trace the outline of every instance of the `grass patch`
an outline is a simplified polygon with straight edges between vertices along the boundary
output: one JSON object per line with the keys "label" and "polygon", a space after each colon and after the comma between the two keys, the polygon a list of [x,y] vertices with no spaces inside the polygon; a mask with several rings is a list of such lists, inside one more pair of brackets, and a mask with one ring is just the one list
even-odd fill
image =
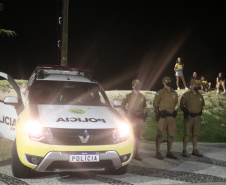
{"label": "grass patch", "polygon": [[11,89],[14,88],[10,85],[12,84],[8,84],[10,83],[6,80],[1,80],[0,83],[0,91],[3,92],[8,92],[10,88]]}
{"label": "grass patch", "polygon": [[[222,109],[224,110],[218,111],[210,110],[211,114],[203,114],[204,123],[201,126],[201,132],[199,136],[198,137],[198,142],[211,142],[209,143],[225,142],[226,140],[226,133],[225,135],[226,130],[225,128],[221,128],[220,125],[221,123],[225,123],[226,112],[226,108]],[[155,114],[149,112],[149,115],[147,120],[146,123],[144,135],[143,134],[144,139],[151,141],[155,141],[156,136],[157,132],[157,123],[155,119]],[[174,138],[174,141],[181,142],[183,141],[184,130],[183,113],[182,111],[178,110],[178,114],[176,119],[177,123],[177,134]],[[163,135],[163,140],[166,139],[166,132],[164,136]],[[191,142],[191,137],[190,135],[189,141]]]}
{"label": "grass patch", "polygon": [[[201,130],[200,135],[198,138],[198,142],[212,142],[210,143],[225,142],[226,140],[226,133],[225,135],[226,129],[221,127],[220,128],[220,124],[226,124],[226,119],[225,121],[226,115],[226,94],[218,94],[218,96],[215,92],[212,91],[203,93],[206,105],[204,108],[208,111],[203,112],[202,118],[204,119],[204,123],[201,126]],[[145,91],[147,92],[142,92],[148,100],[147,99],[147,104],[148,108],[146,108],[148,113],[148,117],[146,121],[144,133],[143,138],[150,141],[155,141],[157,133],[157,122],[155,119],[155,114],[153,110],[153,99],[156,93],[152,91]],[[178,108],[178,114],[176,119],[177,125],[177,134],[174,138],[174,141],[179,142],[183,142],[184,130],[183,112]],[[109,97],[110,99],[122,93],[121,91],[115,91],[114,94],[111,94],[112,97]],[[184,92],[179,91],[179,103],[181,97]],[[166,132],[162,139],[165,140],[166,138]],[[191,142],[191,135],[189,138],[189,142]],[[129,92],[125,92],[126,95]]]}
{"label": "grass patch", "polygon": [[[7,92],[11,89],[13,89],[12,85],[6,80],[0,80],[0,91],[3,92]],[[15,81],[19,86],[23,88],[24,86],[24,89],[27,85],[28,80],[15,80]]]}
{"label": "grass patch", "polygon": [[218,106],[223,107],[224,105],[222,101],[219,101],[218,104]]}
{"label": "grass patch", "polygon": [[201,133],[198,139],[203,142],[225,142],[226,140],[226,133],[225,135],[226,130],[225,128],[221,128],[220,125],[221,123],[225,123],[226,112],[226,108],[224,108],[224,109],[220,111],[215,111],[213,110],[209,111],[213,114],[204,114],[203,116],[205,121],[206,119],[207,123],[201,125]]}
{"label": "grass patch", "polygon": [[152,112],[150,108],[147,108],[148,116],[147,120],[146,121],[144,133],[143,135],[144,139],[151,141],[154,141],[156,137],[157,127],[157,123],[155,119],[155,114],[152,109]]}

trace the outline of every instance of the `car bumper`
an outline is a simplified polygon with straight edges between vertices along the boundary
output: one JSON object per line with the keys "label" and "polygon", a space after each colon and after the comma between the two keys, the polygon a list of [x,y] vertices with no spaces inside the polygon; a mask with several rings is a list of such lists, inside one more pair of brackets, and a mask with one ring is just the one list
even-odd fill
{"label": "car bumper", "polygon": [[[73,172],[84,171],[104,171],[108,167],[112,167],[116,169],[128,164],[132,160],[134,148],[134,138],[131,136],[128,140],[118,144],[109,145],[81,146],[73,146],[55,145],[51,145],[38,142],[31,140],[27,137],[23,135],[17,134],[17,149],[19,157],[21,161],[24,165],[37,171],[44,172],[52,172],[69,171]],[[70,152],[99,152],[99,162],[84,162],[86,163],[69,162]],[[38,157],[41,158],[41,162],[37,164],[32,163],[28,158],[28,156]],[[126,156],[127,158],[123,160],[122,157]]]}
{"label": "car bumper", "polygon": [[[120,168],[123,164],[120,157],[116,151],[106,151],[104,152],[100,152],[99,160],[101,161],[97,162],[90,163],[89,162],[85,163],[84,162],[80,163],[71,163],[69,162],[69,158],[70,154],[67,152],[50,152],[46,155],[38,166],[34,169],[35,171],[44,172],[59,172],[66,171],[75,172],[96,171],[102,171],[106,170],[107,167],[112,167],[116,169]],[[132,153],[128,154],[128,159],[124,162],[125,164],[132,159]]]}

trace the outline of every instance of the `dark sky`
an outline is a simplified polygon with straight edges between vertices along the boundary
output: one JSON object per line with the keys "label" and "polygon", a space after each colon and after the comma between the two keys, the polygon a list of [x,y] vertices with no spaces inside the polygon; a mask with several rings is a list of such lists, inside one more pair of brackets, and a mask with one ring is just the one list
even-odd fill
{"label": "dark sky", "polygon": [[[78,0],[70,0],[69,19],[69,33],[68,66],[85,66],[93,68],[95,77],[106,89],[130,89],[131,81],[135,78],[141,79],[146,90],[158,90],[161,86],[161,79],[165,76],[175,76],[173,68],[177,57],[182,57],[185,66],[184,73],[186,81],[188,81],[194,70],[200,75],[206,76],[207,80],[212,82],[214,86],[216,77],[220,71],[225,72],[226,44],[226,0],[182,0],[178,1],[170,0]],[[15,78],[20,79],[27,79],[36,66],[40,64],[45,64],[60,65],[59,50],[57,46],[57,42],[60,37],[58,18],[61,12],[60,3],[56,0],[0,0],[5,6],[3,12],[0,12],[0,28],[9,29],[13,30],[18,34],[15,38],[0,37],[0,71],[8,73]]]}

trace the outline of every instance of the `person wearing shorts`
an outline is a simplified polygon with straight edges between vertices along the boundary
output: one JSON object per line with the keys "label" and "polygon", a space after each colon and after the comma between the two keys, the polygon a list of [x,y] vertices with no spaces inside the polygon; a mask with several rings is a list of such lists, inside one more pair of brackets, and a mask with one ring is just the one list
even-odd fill
{"label": "person wearing shorts", "polygon": [[172,151],[172,148],[173,138],[176,134],[176,114],[175,108],[178,102],[178,94],[172,89],[173,85],[172,81],[170,77],[165,77],[161,80],[164,86],[164,88],[160,90],[156,93],[153,103],[153,106],[157,112],[155,113],[161,116],[160,117],[157,124],[156,148],[156,158],[162,160],[164,159],[161,153],[160,152],[160,147],[162,139],[163,136],[165,131],[167,131],[167,152],[166,157],[169,158],[173,159],[177,159],[177,158]]}
{"label": "person wearing shorts", "polygon": [[144,111],[146,107],[146,100],[144,95],[139,92],[141,85],[140,81],[137,79],[136,79],[132,81],[132,92],[126,95],[122,102],[121,107],[121,108],[125,113],[126,116],[129,120],[133,126],[135,141],[135,146],[136,150],[135,154],[134,159],[141,161],[142,159],[139,154],[140,145],[140,141],[144,130],[144,125],[147,117],[147,113],[144,113]]}
{"label": "person wearing shorts", "polygon": [[180,90],[179,83],[179,79],[181,78],[185,89],[188,90],[188,88],[187,88],[183,73],[184,63],[183,65],[182,61],[180,57],[178,57],[174,68],[176,79],[177,90]]}
{"label": "person wearing shorts", "polygon": [[183,147],[182,156],[184,157],[188,157],[187,151],[186,148],[188,143],[189,137],[192,133],[192,140],[193,148],[192,155],[195,155],[200,157],[204,156],[198,151],[197,146],[197,138],[200,133],[201,125],[201,118],[203,107],[205,104],[203,96],[199,93],[199,82],[200,81],[192,79],[194,80],[191,80],[191,90],[183,94],[180,103],[180,108],[184,113],[184,130]]}
{"label": "person wearing shorts", "polygon": [[223,93],[226,94],[225,83],[225,78],[223,73],[221,71],[216,79],[216,87],[218,95],[220,92],[220,88],[222,85],[223,91],[224,89]]}

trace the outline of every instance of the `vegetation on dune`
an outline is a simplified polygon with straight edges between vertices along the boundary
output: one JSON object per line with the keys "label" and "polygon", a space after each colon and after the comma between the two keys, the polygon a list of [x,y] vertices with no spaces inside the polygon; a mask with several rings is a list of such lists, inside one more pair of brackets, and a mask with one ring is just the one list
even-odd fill
{"label": "vegetation on dune", "polygon": [[[203,119],[202,123],[200,136],[198,138],[199,142],[212,142],[210,143],[219,142],[225,142],[226,140],[226,133],[225,135],[226,129],[219,126],[223,123],[225,124],[226,122],[225,118],[226,116],[226,108],[224,108],[224,109],[220,111],[216,110],[211,110],[210,113],[203,113],[202,118]],[[147,121],[145,130],[144,135],[143,137],[148,140],[153,141],[154,141],[156,136],[157,122],[155,119],[155,117],[154,113],[150,113]],[[184,129],[183,116],[183,112],[180,110],[178,110],[177,123],[177,134],[173,141],[176,141],[181,142],[183,139]],[[163,140],[167,139],[166,138],[166,133],[165,135]],[[191,138],[190,136],[190,140],[191,142]]]}
{"label": "vegetation on dune", "polygon": [[[12,89],[13,89],[12,85],[6,80],[0,80],[0,92],[1,92],[5,93],[3,92],[9,92],[11,88]],[[23,80],[17,79],[15,80],[16,82],[20,87],[21,88],[26,88],[28,80],[27,82],[27,80]]]}
{"label": "vegetation on dune", "polygon": [[[204,108],[202,119],[201,133],[198,138],[199,142],[226,142],[226,133],[225,135],[226,129],[221,127],[220,128],[220,124],[226,124],[226,94],[216,94],[215,90],[208,92],[201,92],[204,97],[206,106]],[[145,131],[143,137],[145,139],[151,141],[155,141],[156,136],[157,124],[155,117],[154,109],[152,105],[154,97],[156,92],[152,91],[141,91],[145,96],[147,100],[147,106],[146,111],[148,112],[148,116],[145,127]],[[177,134],[173,141],[183,141],[184,128],[183,117],[183,112],[179,108],[179,103],[178,104],[177,109],[178,113],[177,120]],[[106,91],[107,96],[112,104],[114,99],[122,100],[128,92],[132,91],[119,91],[113,90],[111,91]],[[5,80],[0,80],[0,92],[5,93],[9,92],[13,87]],[[27,84],[27,80],[15,80],[21,88],[25,89]],[[179,96],[179,101],[185,90],[181,90],[177,92]],[[124,116],[123,111],[119,108],[116,109]],[[163,138],[166,139],[166,134]]]}
{"label": "vegetation on dune", "polygon": [[[11,30],[4,29],[0,29],[0,35],[4,35],[2,36],[7,35],[8,37],[12,37],[16,36],[16,32],[15,32]],[[2,11],[4,7],[2,3],[0,3],[0,11]]]}
{"label": "vegetation on dune", "polygon": [[[213,143],[220,142],[226,142],[226,133],[225,135],[226,129],[221,127],[220,128],[220,124],[226,124],[226,94],[216,94],[215,90],[208,92],[201,92],[204,97],[206,105],[203,112],[202,119],[202,123],[200,136],[198,138],[198,142],[209,142]],[[155,119],[155,115],[154,110],[152,105],[154,97],[156,92],[152,91],[141,91],[147,99],[147,107],[146,109],[148,113],[148,117],[146,122],[145,129],[143,136],[144,139],[151,141],[155,141],[157,128],[157,122]],[[177,121],[177,134],[173,141],[182,142],[184,133],[183,112],[179,108],[179,103],[178,104],[177,108],[178,114],[176,119]],[[120,96],[124,96],[131,91],[106,91],[107,95],[112,103],[114,99],[119,99],[118,95],[120,92]],[[179,101],[185,90],[181,90],[177,92],[179,96]],[[123,116],[125,114],[119,109],[117,109]],[[165,140],[166,138],[166,133],[162,139]],[[191,142],[191,136],[190,139]]]}

